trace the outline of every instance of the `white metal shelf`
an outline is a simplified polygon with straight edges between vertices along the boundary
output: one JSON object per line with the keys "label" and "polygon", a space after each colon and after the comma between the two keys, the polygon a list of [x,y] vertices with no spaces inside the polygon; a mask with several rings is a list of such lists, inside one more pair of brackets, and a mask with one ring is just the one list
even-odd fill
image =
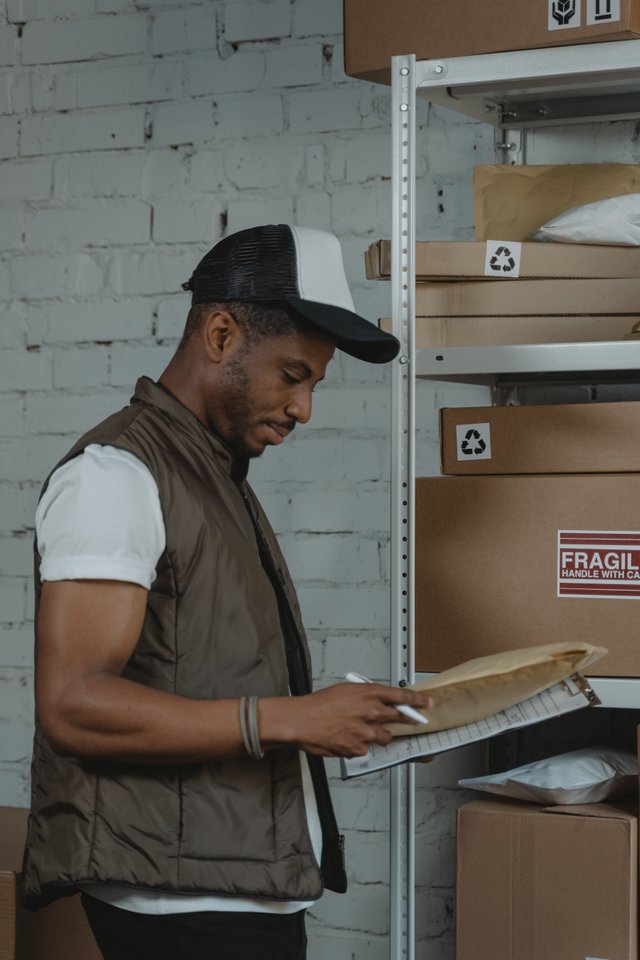
{"label": "white metal shelf", "polygon": [[420,61],[415,64],[416,93],[431,101],[480,120],[511,129],[541,125],[565,124],[572,121],[606,120],[636,117],[640,112],[640,39],[518,51],[468,57]]}
{"label": "white metal shelf", "polygon": [[625,678],[594,677],[590,679],[592,688],[601,701],[602,707],[629,709],[640,709],[640,680]]}
{"label": "white metal shelf", "polygon": [[499,384],[549,382],[581,382],[598,383],[611,382],[636,383],[640,381],[640,340],[503,345],[472,347],[425,348],[416,351],[414,374],[419,378],[462,382]]}
{"label": "white metal shelf", "polygon": [[[640,683],[636,678],[600,677],[589,677],[589,682],[601,702],[600,708],[633,709],[640,709]],[[416,681],[426,680],[434,674],[420,672],[415,675]]]}

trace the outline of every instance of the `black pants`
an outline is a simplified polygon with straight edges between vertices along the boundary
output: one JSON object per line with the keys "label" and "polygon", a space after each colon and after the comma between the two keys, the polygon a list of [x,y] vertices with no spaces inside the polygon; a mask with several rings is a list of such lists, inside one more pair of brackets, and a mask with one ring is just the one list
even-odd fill
{"label": "black pants", "polygon": [[160,915],[140,914],[114,907],[88,895],[82,894],[82,902],[97,943],[105,960],[306,960],[306,941],[304,910],[286,915],[252,913],[212,912]]}

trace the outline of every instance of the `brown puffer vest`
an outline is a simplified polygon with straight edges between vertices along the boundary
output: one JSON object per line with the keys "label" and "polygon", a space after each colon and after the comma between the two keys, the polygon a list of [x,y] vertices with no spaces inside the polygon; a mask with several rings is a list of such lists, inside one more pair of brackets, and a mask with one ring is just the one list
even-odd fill
{"label": "brown puffer vest", "polygon": [[[58,756],[47,743],[36,720],[32,775],[32,802],[23,875],[23,891],[27,906],[38,907],[85,884],[112,882],[168,892],[197,893],[285,900],[314,900],[325,887],[342,891],[346,887],[331,804],[318,796],[324,836],[323,877],[311,849],[296,748],[271,751],[260,761],[244,758],[201,764],[157,766],[82,760]],[[250,694],[266,697],[287,695],[290,686],[281,622],[283,601],[296,628],[308,673],[308,653],[294,590],[273,532],[246,482],[234,480],[232,457],[224,445],[179,401],[147,378],[140,379],[130,405],[84,435],[60,463],[70,460],[91,443],[110,444],[131,452],[146,464],[158,484],[166,531],[166,547],[157,566],[140,640],[123,674],[131,680],[193,699],[233,698]],[[257,531],[266,546],[280,585],[280,607],[255,542]],[[36,618],[41,585],[36,544]],[[313,780],[318,795],[317,768]]]}

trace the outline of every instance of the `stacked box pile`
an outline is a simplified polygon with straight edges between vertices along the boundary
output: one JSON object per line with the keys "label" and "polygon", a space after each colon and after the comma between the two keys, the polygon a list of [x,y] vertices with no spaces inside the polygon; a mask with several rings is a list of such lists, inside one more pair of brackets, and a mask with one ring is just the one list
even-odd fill
{"label": "stacked box pile", "polygon": [[[640,248],[634,247],[504,241],[480,242],[425,242],[416,244],[416,344],[418,348],[611,341],[626,339],[640,320]],[[365,255],[367,277],[371,279],[389,279],[391,274],[391,250],[389,241],[378,241],[370,246]],[[383,318],[379,324],[388,331],[391,327],[391,321]]]}
{"label": "stacked box pile", "polygon": [[[442,671],[468,659],[537,644],[576,640],[606,647],[610,653],[595,668],[599,676],[640,677],[640,512],[640,402],[623,402],[451,409],[440,411],[442,476],[419,478],[416,483],[416,669],[427,672]],[[503,245],[499,253],[488,243],[419,243],[416,251],[417,347],[436,347],[614,339],[628,335],[640,315],[640,248],[522,242]],[[389,278],[392,257],[389,242],[373,243],[365,257],[368,277]],[[511,268],[512,246],[518,254],[519,279],[489,280],[493,267]]]}

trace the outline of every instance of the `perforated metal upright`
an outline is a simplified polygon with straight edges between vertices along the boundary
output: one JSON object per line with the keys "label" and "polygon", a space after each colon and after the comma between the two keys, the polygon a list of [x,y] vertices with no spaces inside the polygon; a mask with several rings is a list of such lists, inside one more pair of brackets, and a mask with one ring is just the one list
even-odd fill
{"label": "perforated metal upright", "polygon": [[[400,341],[401,349],[392,371],[391,522],[392,566],[391,682],[395,685],[412,684],[414,677],[414,600],[412,587],[414,566],[415,414],[415,202],[413,185],[415,176],[415,102],[414,57],[395,57],[392,62],[393,212],[392,237],[392,301],[393,331]],[[391,918],[390,957],[394,960],[413,960],[415,951],[414,906],[415,855],[414,850],[415,813],[414,796],[414,770],[410,763],[393,769],[391,773]]]}

